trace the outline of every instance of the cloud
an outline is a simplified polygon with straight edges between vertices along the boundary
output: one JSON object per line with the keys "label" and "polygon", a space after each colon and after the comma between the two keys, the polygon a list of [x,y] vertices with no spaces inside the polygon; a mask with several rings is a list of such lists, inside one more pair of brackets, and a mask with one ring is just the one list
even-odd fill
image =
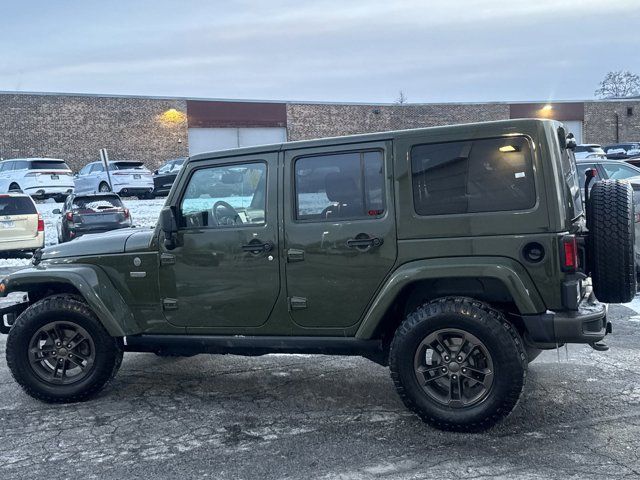
{"label": "cloud", "polygon": [[525,1],[517,0],[417,1],[349,1],[324,0],[303,3],[289,0],[216,2],[151,0],[123,3],[61,0],[52,3],[39,0],[30,3],[10,1],[4,9],[11,20],[0,34],[0,89],[64,91],[212,97],[390,102],[402,88],[411,101],[467,101],[589,98],[605,71],[638,66],[640,8],[636,1]]}

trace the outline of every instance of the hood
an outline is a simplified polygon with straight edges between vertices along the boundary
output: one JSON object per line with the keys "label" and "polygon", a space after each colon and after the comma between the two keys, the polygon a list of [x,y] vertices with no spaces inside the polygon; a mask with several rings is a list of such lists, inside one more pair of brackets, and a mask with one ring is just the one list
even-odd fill
{"label": "hood", "polygon": [[81,237],[66,243],[59,244],[48,247],[42,250],[41,260],[45,260],[57,258],[99,255],[108,254],[116,254],[148,247],[153,237],[153,229],[143,230],[139,228],[125,228],[97,234],[86,234]]}

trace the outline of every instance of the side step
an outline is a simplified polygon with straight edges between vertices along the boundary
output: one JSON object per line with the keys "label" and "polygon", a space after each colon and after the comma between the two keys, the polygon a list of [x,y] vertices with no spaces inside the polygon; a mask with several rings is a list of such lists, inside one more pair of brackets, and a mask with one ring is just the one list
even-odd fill
{"label": "side step", "polygon": [[125,351],[136,352],[166,352],[188,354],[208,353],[213,354],[231,354],[249,356],[256,356],[274,353],[295,353],[335,355],[346,355],[363,356],[374,360],[384,354],[381,340],[366,340],[349,337],[324,337],[252,336],[192,335],[172,335],[142,334],[123,338]]}

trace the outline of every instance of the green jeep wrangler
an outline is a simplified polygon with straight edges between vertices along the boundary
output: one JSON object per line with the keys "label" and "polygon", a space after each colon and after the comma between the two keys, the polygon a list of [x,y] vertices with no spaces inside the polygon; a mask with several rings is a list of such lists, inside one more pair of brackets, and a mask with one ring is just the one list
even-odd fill
{"label": "green jeep wrangler", "polygon": [[0,293],[25,292],[24,302],[2,309],[2,331],[8,334],[5,358],[15,379],[29,395],[47,402],[77,402],[94,396],[114,377],[125,352],[153,352],[159,355],[304,353],[363,356],[388,367],[398,392],[405,404],[431,425],[444,430],[477,431],[489,428],[511,412],[523,392],[528,363],[542,351],[568,343],[583,343],[605,351],[604,336],[611,331],[603,302],[629,302],[637,291],[634,258],[634,211],[631,186],[620,181],[602,181],[585,190],[591,198],[581,199],[581,190],[590,179],[578,179],[572,148],[575,142],[559,122],[527,119],[368,134],[222,151],[190,157],[180,172],[154,230],[130,229],[86,237],[39,251],[30,267],[11,274],[0,283]]}

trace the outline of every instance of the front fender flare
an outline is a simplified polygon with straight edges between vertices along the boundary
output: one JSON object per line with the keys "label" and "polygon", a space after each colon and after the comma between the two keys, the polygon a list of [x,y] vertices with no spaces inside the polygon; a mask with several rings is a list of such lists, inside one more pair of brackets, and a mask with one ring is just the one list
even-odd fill
{"label": "front fender flare", "polygon": [[4,279],[5,289],[5,294],[16,291],[25,292],[50,285],[70,285],[77,289],[111,336],[117,337],[135,334],[141,332],[131,311],[107,275],[101,268],[91,265],[63,265],[57,264],[53,265],[41,264],[35,267],[26,268],[13,273]]}
{"label": "front fender flare", "polygon": [[443,278],[454,278],[458,277],[475,278],[493,278],[502,282],[508,290],[521,314],[536,314],[547,311],[545,305],[528,273],[520,263],[509,258],[503,257],[453,257],[414,261],[402,265],[389,276],[369,307],[356,333],[356,338],[371,339],[388,309],[399,295],[403,288],[416,281]]}

